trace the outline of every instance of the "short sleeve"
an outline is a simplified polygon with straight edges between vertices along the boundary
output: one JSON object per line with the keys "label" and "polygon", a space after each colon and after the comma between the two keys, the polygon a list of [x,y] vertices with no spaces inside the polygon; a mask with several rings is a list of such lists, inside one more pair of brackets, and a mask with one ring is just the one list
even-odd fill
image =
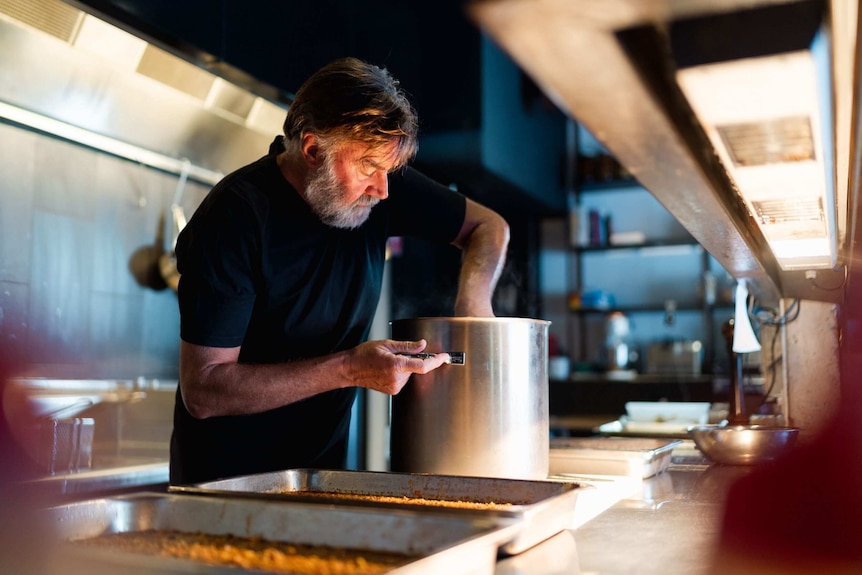
{"label": "short sleeve", "polygon": [[215,347],[237,347],[242,345],[255,302],[259,243],[259,219],[249,205],[239,195],[228,189],[215,188],[199,207],[179,237],[176,250],[180,280],[178,294],[181,322],[181,338],[189,343]]}
{"label": "short sleeve", "polygon": [[392,213],[389,232],[391,236],[412,236],[436,242],[449,243],[456,238],[463,224],[466,210],[466,197],[435,181],[409,166],[389,176],[389,182]]}

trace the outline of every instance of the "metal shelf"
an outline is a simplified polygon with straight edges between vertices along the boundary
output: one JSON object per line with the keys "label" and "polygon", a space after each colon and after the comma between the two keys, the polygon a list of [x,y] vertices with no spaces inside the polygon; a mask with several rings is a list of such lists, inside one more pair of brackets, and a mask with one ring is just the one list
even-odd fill
{"label": "metal shelf", "polygon": [[[620,312],[628,314],[637,313],[652,313],[657,312],[664,313],[668,310],[664,303],[658,303],[654,304],[644,304],[628,306],[613,306],[605,308],[595,308],[591,307],[574,309],[569,309],[570,313],[583,315],[590,314],[601,314],[615,312]],[[704,305],[697,303],[689,302],[687,303],[679,304],[674,308],[673,312],[696,312],[700,313],[707,309]]]}
{"label": "metal shelf", "polygon": [[581,253],[612,251],[650,249],[676,247],[682,247],[703,248],[693,239],[682,239],[678,240],[660,240],[634,244],[616,244],[577,246],[569,248],[573,251]]}
{"label": "metal shelf", "polygon": [[601,181],[584,182],[579,184],[579,189],[580,193],[599,192],[618,190],[629,190],[635,188],[643,188],[642,184],[637,180],[633,178],[627,178],[625,179],[620,179]]}

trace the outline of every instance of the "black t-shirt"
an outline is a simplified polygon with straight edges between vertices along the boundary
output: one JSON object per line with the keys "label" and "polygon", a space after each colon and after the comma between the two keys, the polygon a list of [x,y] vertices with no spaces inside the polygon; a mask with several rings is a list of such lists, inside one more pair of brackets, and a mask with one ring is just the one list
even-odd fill
{"label": "black t-shirt", "polygon": [[[283,178],[273,153],[226,176],[205,198],[177,240],[177,251],[182,340],[194,344],[213,347],[240,347],[240,363],[274,363],[319,356],[354,347],[366,340],[381,291],[386,241],[390,236],[412,236],[447,243],[455,238],[464,220],[465,198],[408,167],[389,176],[389,197],[372,209],[369,219],[356,230],[343,230],[322,224],[292,186]],[[356,390],[351,388],[331,391],[260,414],[195,419],[187,412],[178,388],[171,445],[171,484],[195,483],[225,477],[300,467],[337,468],[345,466],[350,410]]]}

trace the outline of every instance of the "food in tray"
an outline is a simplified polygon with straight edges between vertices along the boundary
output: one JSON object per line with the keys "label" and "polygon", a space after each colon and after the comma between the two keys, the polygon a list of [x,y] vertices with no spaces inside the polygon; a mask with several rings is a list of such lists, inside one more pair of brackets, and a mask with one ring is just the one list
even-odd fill
{"label": "food in tray", "polygon": [[273,493],[326,498],[327,499],[337,499],[349,501],[357,501],[379,503],[407,504],[437,507],[482,510],[503,510],[510,509],[518,503],[507,502],[455,500],[435,499],[394,495],[382,495],[346,492],[306,491],[278,490]]}
{"label": "food in tray", "polygon": [[387,572],[419,558],[403,554],[271,541],[257,537],[244,537],[162,529],[105,534],[95,537],[77,540],[73,544],[113,549],[119,551],[193,560],[208,564],[298,575],[373,575]]}

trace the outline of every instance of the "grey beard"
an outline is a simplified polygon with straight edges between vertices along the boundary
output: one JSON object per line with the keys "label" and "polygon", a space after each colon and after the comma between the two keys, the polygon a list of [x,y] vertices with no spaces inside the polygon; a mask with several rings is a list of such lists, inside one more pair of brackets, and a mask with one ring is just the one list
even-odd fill
{"label": "grey beard", "polygon": [[344,192],[342,183],[338,180],[331,163],[327,157],[321,167],[309,176],[306,183],[305,198],[311,209],[320,219],[324,224],[341,229],[354,229],[362,225],[368,218],[373,207],[380,200],[363,195],[356,203],[347,206],[343,205]]}

